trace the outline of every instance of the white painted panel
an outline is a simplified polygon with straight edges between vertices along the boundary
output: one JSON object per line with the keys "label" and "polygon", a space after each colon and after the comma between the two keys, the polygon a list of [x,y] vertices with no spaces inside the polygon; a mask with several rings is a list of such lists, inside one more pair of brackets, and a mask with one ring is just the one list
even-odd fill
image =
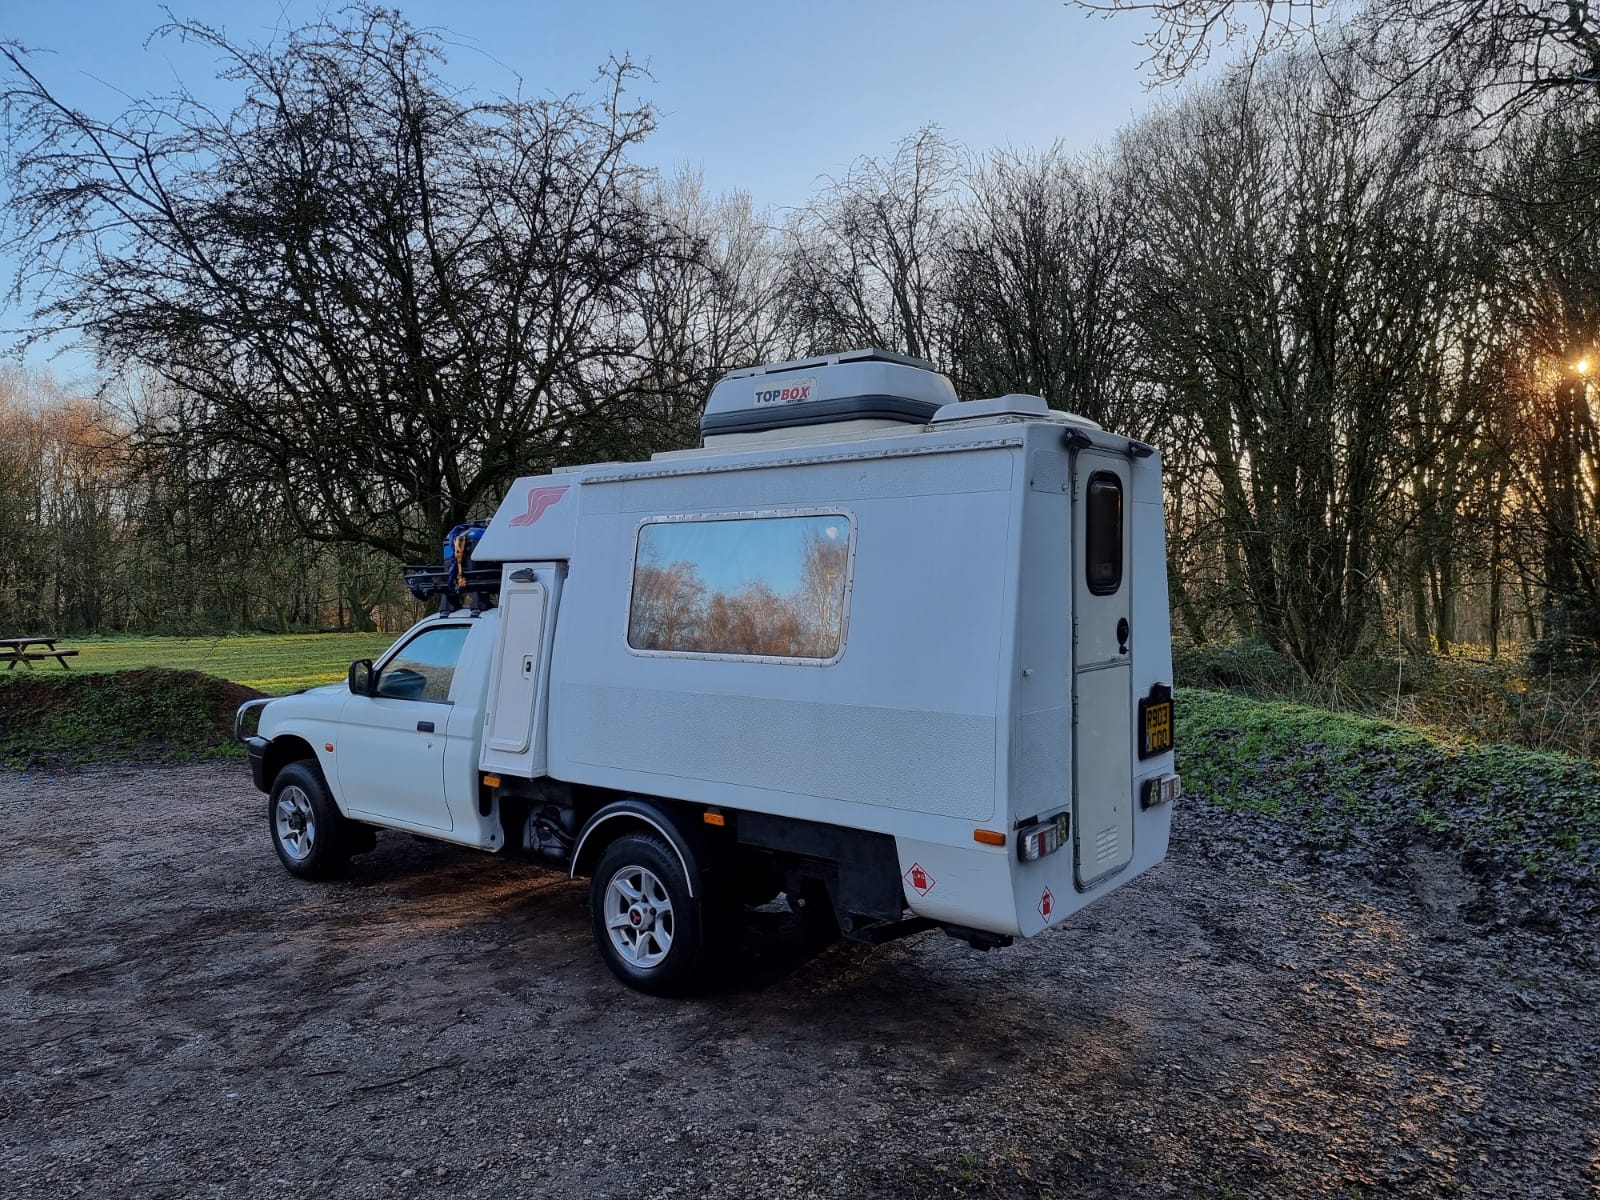
{"label": "white painted panel", "polygon": [[344,705],[336,736],[339,781],[351,816],[370,816],[439,831],[450,831],[454,824],[447,800],[445,771],[446,731],[451,712],[450,703],[375,696],[351,696]]}
{"label": "white painted panel", "polygon": [[508,590],[501,596],[500,617],[502,628],[500,653],[495,661],[487,726],[487,744],[495,750],[518,754],[526,750],[531,739],[543,657],[542,640],[546,607],[546,590],[536,582]]}
{"label": "white painted panel", "polygon": [[1057,429],[1050,430],[1028,454],[1028,490],[1023,493],[1022,534],[1019,559],[1020,581],[1016,604],[1015,656],[1011,673],[1013,694],[1010,816],[1013,821],[1057,813],[1070,806],[1072,787],[1071,735],[1072,641],[1071,487],[1068,458]]}
{"label": "white painted panel", "polygon": [[[1009,445],[879,460],[828,461],[789,467],[586,485],[577,536],[582,549],[550,610],[556,629],[548,692],[548,773],[559,780],[775,812],[890,832],[933,829],[932,820],[985,820],[1003,809],[1012,732],[1008,713],[1011,607],[1014,601],[1019,448]],[[639,655],[627,647],[628,599],[640,516],[818,508],[848,512],[856,528],[856,550],[843,652],[835,663],[795,664]],[[1069,701],[1065,680],[1045,706],[1058,708]],[[963,844],[972,842],[972,825],[949,827]]]}
{"label": "white painted panel", "polygon": [[510,562],[549,559],[567,559],[572,555],[580,499],[581,477],[574,475],[552,475],[519,479],[508,492],[474,551],[474,560],[480,562]]}
{"label": "white painted panel", "polygon": [[1018,793],[1013,801],[1013,811],[1023,817],[1056,813],[1068,807],[1071,801],[1071,716],[1069,704],[1021,715],[1017,718],[1019,751],[1014,770],[1014,786]]}
{"label": "white painted panel", "polygon": [[[990,715],[920,711],[839,703],[786,701],[752,696],[723,696],[641,688],[567,685],[559,693],[559,710],[566,727],[596,731],[575,750],[575,763],[688,780],[703,780],[976,820],[988,819],[995,810],[996,720]],[[582,765],[574,766],[572,777],[584,782]]]}

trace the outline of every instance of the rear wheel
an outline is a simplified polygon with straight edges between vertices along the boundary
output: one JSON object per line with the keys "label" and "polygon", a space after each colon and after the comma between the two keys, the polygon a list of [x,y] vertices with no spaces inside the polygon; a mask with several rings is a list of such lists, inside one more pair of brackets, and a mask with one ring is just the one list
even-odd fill
{"label": "rear wheel", "polygon": [[304,759],[287,765],[276,775],[268,804],[268,820],[274,847],[285,868],[294,875],[310,879],[333,878],[347,869],[355,845],[351,825],[338,810],[315,764]]}
{"label": "rear wheel", "polygon": [[590,906],[595,939],[610,969],[626,984],[644,992],[661,995],[686,993],[701,982],[700,972],[705,960],[705,925],[700,902],[690,895],[689,879],[676,853],[661,838],[641,832],[620,835],[601,855],[590,886]]}

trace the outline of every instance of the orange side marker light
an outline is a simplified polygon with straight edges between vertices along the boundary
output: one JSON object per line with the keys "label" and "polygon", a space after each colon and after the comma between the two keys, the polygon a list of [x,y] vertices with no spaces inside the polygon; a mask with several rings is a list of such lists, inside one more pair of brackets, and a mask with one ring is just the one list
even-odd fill
{"label": "orange side marker light", "polygon": [[973,836],[975,841],[982,844],[998,846],[1004,846],[1006,842],[1006,836],[1004,832],[978,828],[974,830]]}
{"label": "orange side marker light", "polygon": [[721,827],[726,825],[726,819],[723,813],[708,810],[703,813],[703,819],[706,824],[714,826]]}

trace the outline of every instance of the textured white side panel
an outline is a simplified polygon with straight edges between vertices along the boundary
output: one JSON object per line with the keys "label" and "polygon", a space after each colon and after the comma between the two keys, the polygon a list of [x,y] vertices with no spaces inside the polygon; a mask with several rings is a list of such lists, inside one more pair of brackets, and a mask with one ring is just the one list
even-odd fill
{"label": "textured white side panel", "polygon": [[988,819],[995,807],[995,719],[988,716],[570,684],[560,691],[569,729],[585,731],[570,753],[574,762],[685,779],[695,779],[975,820]]}
{"label": "textured white side panel", "polygon": [[473,560],[484,563],[567,559],[572,554],[580,501],[579,492],[580,478],[573,475],[531,477],[517,480],[507,493],[474,551]]}
{"label": "textured white side panel", "polygon": [[1022,714],[1018,719],[1020,746],[1015,772],[1019,795],[1014,798],[1013,810],[1024,815],[1036,816],[1065,809],[1071,805],[1071,705],[1063,705],[1055,708]]}
{"label": "textured white side panel", "polygon": [[1071,733],[1071,502],[1067,455],[1056,429],[1029,453],[1028,488],[1023,494],[1022,538],[1018,556],[1021,576],[1016,605],[1015,657],[1011,671],[1013,694],[1013,749],[1009,818],[1014,821],[1059,811],[1071,803],[1072,756]]}

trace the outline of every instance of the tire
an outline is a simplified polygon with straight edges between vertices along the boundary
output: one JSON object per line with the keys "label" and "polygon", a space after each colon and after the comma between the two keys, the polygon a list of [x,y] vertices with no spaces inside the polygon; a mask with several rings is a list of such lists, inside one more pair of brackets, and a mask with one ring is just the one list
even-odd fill
{"label": "tire", "polygon": [[[705,924],[701,903],[690,897],[689,882],[677,854],[659,836],[643,833],[625,833],[612,842],[600,856],[590,887],[590,910],[596,944],[611,971],[627,986],[653,995],[683,995],[704,984],[701,972],[706,960]],[[697,877],[694,891],[703,891]]]}
{"label": "tire", "polygon": [[267,816],[270,834],[280,861],[291,874],[308,879],[329,879],[345,873],[355,846],[350,822],[339,812],[314,761],[300,760],[287,765],[276,775],[268,802]]}

